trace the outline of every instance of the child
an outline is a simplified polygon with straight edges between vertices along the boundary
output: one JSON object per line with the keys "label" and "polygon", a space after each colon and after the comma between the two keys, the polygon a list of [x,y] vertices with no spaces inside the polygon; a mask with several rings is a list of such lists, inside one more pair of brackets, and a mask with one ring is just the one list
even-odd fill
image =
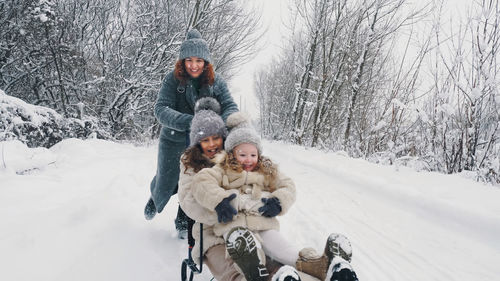
{"label": "child", "polygon": [[[262,155],[262,148],[260,139],[251,126],[247,117],[241,113],[234,113],[228,117],[227,124],[231,130],[225,142],[226,153],[221,154],[215,162],[215,166],[203,169],[194,176],[192,188],[193,197],[200,205],[209,210],[216,210],[218,221],[213,227],[213,234],[219,237],[223,237],[229,254],[248,280],[264,280],[267,273],[265,266],[265,254],[284,265],[297,266],[303,271],[323,280],[327,277],[328,268],[335,257],[341,255],[345,259],[350,260],[350,244],[346,243],[339,245],[338,240],[346,237],[340,235],[332,236],[328,240],[324,255],[320,256],[308,249],[300,250],[286,241],[279,232],[279,223],[276,216],[285,214],[293,204],[296,196],[294,183],[291,179],[280,172],[275,164],[268,158]],[[297,278],[290,280],[300,280],[298,273],[293,269]],[[337,269],[331,268],[331,275],[336,273]],[[353,278],[345,280],[358,280]]]}

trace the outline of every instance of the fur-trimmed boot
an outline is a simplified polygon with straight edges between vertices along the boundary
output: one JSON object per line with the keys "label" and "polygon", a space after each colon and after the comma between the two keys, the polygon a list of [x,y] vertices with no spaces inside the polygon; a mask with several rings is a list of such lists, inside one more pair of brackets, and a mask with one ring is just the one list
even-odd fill
{"label": "fur-trimmed boot", "polygon": [[320,256],[313,248],[304,248],[299,253],[299,257],[296,263],[296,269],[320,279],[321,280],[326,280],[326,279],[330,265],[334,257],[338,256],[342,257],[346,261],[350,262],[352,254],[352,248],[348,239],[343,235],[334,233],[329,235],[325,247],[324,253]]}
{"label": "fur-trimmed boot", "polygon": [[265,256],[260,243],[253,234],[252,232],[245,228],[241,227],[237,227],[230,230],[226,238],[226,247],[227,251],[240,271],[245,276],[246,280],[259,281],[264,281],[268,279],[269,274],[265,264]]}

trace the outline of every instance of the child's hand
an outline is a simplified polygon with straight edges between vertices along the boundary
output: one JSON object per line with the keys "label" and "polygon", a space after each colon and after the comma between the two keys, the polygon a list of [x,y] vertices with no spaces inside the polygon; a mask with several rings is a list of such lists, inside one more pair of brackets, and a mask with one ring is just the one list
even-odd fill
{"label": "child's hand", "polygon": [[223,199],[215,208],[215,210],[217,213],[219,223],[226,223],[232,221],[233,217],[233,216],[237,214],[237,210],[232,206],[231,206],[229,202],[237,196],[234,193],[229,196],[228,197]]}
{"label": "child's hand", "polygon": [[261,201],[265,204],[257,210],[261,212],[262,216],[269,217],[273,217],[279,214],[282,210],[279,199],[275,197],[270,197],[272,198],[262,198]]}

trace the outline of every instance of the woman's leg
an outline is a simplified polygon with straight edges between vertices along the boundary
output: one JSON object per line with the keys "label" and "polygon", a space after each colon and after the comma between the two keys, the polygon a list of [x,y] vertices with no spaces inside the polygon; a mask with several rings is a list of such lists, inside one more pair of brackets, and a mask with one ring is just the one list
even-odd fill
{"label": "woman's leg", "polygon": [[285,265],[289,265],[295,267],[296,262],[299,256],[300,249],[294,245],[288,242],[288,241],[279,231],[275,230],[268,230],[259,232],[262,239],[262,245],[263,249],[267,256]]}
{"label": "woman's leg", "polygon": [[216,280],[221,281],[238,281],[243,280],[243,275],[237,271],[231,258],[226,258],[226,252],[224,243],[214,246],[207,250],[204,261],[205,263]]}

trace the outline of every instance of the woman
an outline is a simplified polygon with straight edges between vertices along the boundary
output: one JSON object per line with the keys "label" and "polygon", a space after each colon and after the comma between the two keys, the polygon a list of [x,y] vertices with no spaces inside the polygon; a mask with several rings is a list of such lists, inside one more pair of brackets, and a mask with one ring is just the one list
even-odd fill
{"label": "woman", "polygon": [[[215,98],[221,106],[221,116],[224,121],[230,114],[239,110],[234,102],[228,90],[225,82],[219,75],[215,74],[212,65],[207,43],[197,30],[193,29],[188,32],[186,39],[181,46],[178,60],[173,71],[167,74],[162,84],[155,106],[155,115],[162,127],[160,135],[157,166],[156,174],[150,184],[151,195],[146,205],[144,213],[147,220],[151,220],[156,214],[162,211],[172,195],[177,192],[177,184],[179,177],[179,157],[189,144],[189,131],[194,112],[195,101],[206,96]],[[185,238],[187,219],[179,207],[175,223],[180,238]]]}

